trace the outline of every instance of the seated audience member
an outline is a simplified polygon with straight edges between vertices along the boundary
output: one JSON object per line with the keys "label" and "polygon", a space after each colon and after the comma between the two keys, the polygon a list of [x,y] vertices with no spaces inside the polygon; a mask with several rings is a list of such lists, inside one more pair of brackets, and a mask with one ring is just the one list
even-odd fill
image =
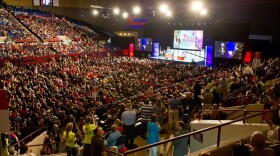
{"label": "seated audience member", "polygon": [[26,146],[24,146],[20,148],[20,155],[18,156],[35,156],[35,154],[31,152],[33,151]]}
{"label": "seated audience member", "polygon": [[272,122],[274,121],[268,120],[267,121],[268,126],[269,124],[270,129],[267,133],[268,142],[274,144],[272,143],[280,144],[280,136],[279,138],[280,126],[278,125],[276,125]]}
{"label": "seated audience member", "polygon": [[122,134],[123,134],[123,121],[119,121],[121,122],[118,122],[118,127],[115,129],[118,131]]}
{"label": "seated audience member", "polygon": [[[115,125],[112,125],[111,128],[111,132],[108,137],[107,140],[107,145],[110,149],[112,146],[116,146],[116,144],[117,138],[121,136],[121,134],[118,130],[117,132]],[[120,148],[119,146],[118,148]]]}
{"label": "seated audience member", "polygon": [[219,110],[219,105],[215,104],[212,106],[212,110],[214,111],[211,111],[210,116],[211,119],[215,120],[219,120],[220,118],[221,112],[217,110]]}
{"label": "seated audience member", "polygon": [[250,152],[251,156],[276,156],[276,155],[275,151],[269,148],[266,148],[266,142],[265,144],[266,139],[264,135],[262,135],[264,134],[258,131],[254,132],[251,136],[251,140],[250,138],[252,149],[251,147]]}
{"label": "seated audience member", "polygon": [[250,152],[248,148],[243,144],[239,143],[236,143],[233,147],[232,152],[232,156],[250,156]]}
{"label": "seated audience member", "polygon": [[118,147],[114,146],[113,146],[108,150],[113,152],[115,153],[110,153],[109,156],[118,156],[119,155],[118,152]]}
{"label": "seated audience member", "polygon": [[207,152],[202,152],[197,155],[198,156],[213,156],[211,153]]}
{"label": "seated audience member", "polygon": [[109,115],[111,114],[107,115],[107,120],[105,122],[106,125],[111,125],[115,122],[114,121],[111,115]]}

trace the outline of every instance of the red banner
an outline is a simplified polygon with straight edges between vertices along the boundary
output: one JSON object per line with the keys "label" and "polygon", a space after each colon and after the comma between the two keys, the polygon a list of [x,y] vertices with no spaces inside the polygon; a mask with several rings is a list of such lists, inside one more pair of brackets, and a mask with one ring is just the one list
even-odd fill
{"label": "red banner", "polygon": [[0,110],[8,110],[8,101],[7,97],[6,90],[0,90]]}

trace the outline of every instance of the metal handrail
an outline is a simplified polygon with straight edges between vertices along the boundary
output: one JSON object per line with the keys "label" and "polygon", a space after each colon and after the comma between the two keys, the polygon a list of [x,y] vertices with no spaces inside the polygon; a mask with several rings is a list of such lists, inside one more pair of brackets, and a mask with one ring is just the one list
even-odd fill
{"label": "metal handrail", "polygon": [[[239,111],[243,111],[243,114],[238,115],[238,116],[233,119],[231,120],[233,120],[241,116],[246,117],[246,114],[256,112],[261,112],[265,113],[269,112],[264,110],[260,111],[249,110],[243,109],[222,109],[220,110],[198,110],[201,112],[208,112],[206,111],[211,112],[215,112],[230,111],[236,111],[234,112]],[[245,124],[245,120],[243,120],[244,125]]]}
{"label": "metal handrail", "polygon": [[[218,128],[217,146],[218,148],[220,145],[220,139],[221,131],[221,127],[243,120],[244,121],[247,119],[261,115],[264,113],[267,113],[273,111],[278,110],[280,109],[275,109],[265,112],[262,111],[261,112],[244,118],[231,121],[230,121],[226,123],[221,123],[223,124],[213,126],[199,130],[195,131],[196,132],[191,132],[187,134],[181,135],[174,138],[168,139],[152,144],[147,145],[134,149],[127,151],[123,153],[119,153],[111,151],[106,151],[106,152],[114,154],[117,154],[121,156],[126,156],[129,154],[133,153],[150,148],[151,147],[160,145],[166,143],[176,140],[186,137],[189,137],[198,133],[206,132],[207,131]],[[31,145],[29,145],[26,147],[41,146],[49,144],[66,143],[64,142],[56,142],[52,143],[50,143]],[[246,111],[249,112],[260,112],[260,111]],[[241,109],[238,110],[241,111]]]}
{"label": "metal handrail", "polygon": [[[33,145],[19,146],[19,148],[24,147],[31,147],[40,146],[51,145],[60,144],[64,144],[67,142],[63,141],[61,142],[55,142],[49,143],[37,144]],[[112,151],[108,149],[106,152],[108,153],[115,154],[117,156],[123,156],[123,154],[118,152]],[[1,146],[0,150],[2,148]]]}
{"label": "metal handrail", "polygon": [[236,90],[233,92],[224,97],[222,100],[228,98],[232,97],[232,95],[234,95],[243,91],[243,89],[248,88],[246,87],[250,86],[256,82],[254,81],[253,81],[248,84],[246,84],[246,85],[242,87],[237,90]]}
{"label": "metal handrail", "polygon": [[40,131],[46,127],[43,127],[45,126],[41,127],[27,136],[16,143],[11,146],[12,147],[16,146],[17,144],[19,147],[20,144],[29,138],[33,136],[33,134],[34,134]]}
{"label": "metal handrail", "polygon": [[[261,102],[262,104],[263,98],[264,95],[262,94],[264,93],[260,94],[257,98],[250,101],[251,102],[254,100],[259,100],[257,99],[261,98],[260,104]],[[249,104],[251,104],[249,103],[247,104],[246,104],[240,107],[239,109],[241,109],[245,107]],[[227,116],[231,115],[236,112],[233,112],[227,115]]]}
{"label": "metal handrail", "polygon": [[228,100],[241,98],[245,97],[249,97],[253,95],[243,95],[241,96],[232,97],[224,98],[223,101]]}
{"label": "metal handrail", "polygon": [[[186,134],[178,136],[174,138],[168,139],[155,143],[147,145],[134,149],[124,152],[124,156],[128,156],[126,155],[133,153],[150,148],[154,146],[157,146],[166,143],[183,138],[192,136],[193,135],[207,131],[218,128],[217,146],[218,147],[220,146],[220,142],[221,128],[222,127],[233,123],[251,118],[257,116],[261,115],[265,112],[261,112],[244,118],[231,121],[230,121],[226,123],[221,123],[223,124],[213,126],[199,130]],[[278,109],[275,109],[268,111],[269,112],[277,110],[280,110]]]}

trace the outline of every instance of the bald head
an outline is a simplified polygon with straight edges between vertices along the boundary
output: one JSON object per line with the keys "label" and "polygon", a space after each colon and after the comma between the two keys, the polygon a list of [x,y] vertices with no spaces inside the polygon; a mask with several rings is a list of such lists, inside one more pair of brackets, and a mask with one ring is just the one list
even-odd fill
{"label": "bald head", "polygon": [[251,136],[251,145],[254,147],[260,147],[260,148],[264,147],[266,138],[264,137],[266,136],[262,135],[264,134],[258,131],[254,132]]}

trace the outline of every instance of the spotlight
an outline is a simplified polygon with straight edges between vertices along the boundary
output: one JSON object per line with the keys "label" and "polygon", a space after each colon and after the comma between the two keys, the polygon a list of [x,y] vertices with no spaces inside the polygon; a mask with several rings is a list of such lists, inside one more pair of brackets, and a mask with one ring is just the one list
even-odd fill
{"label": "spotlight", "polygon": [[120,13],[120,9],[118,8],[114,8],[113,11],[114,14],[117,15]]}
{"label": "spotlight", "polygon": [[207,10],[206,9],[202,9],[201,11],[200,9],[200,15],[204,16],[207,15]]}
{"label": "spotlight", "polygon": [[160,4],[160,12],[164,13],[168,8],[166,4],[162,4],[161,6]]}
{"label": "spotlight", "polygon": [[167,18],[168,17],[171,17],[172,15],[172,11],[168,10],[166,13]]}
{"label": "spotlight", "polygon": [[136,14],[136,15],[140,13],[141,11],[140,7],[136,6],[133,8],[133,13]]}
{"label": "spotlight", "polygon": [[99,14],[98,10],[94,9],[93,11],[93,15],[98,15]]}
{"label": "spotlight", "polygon": [[200,1],[196,1],[192,3],[192,9],[193,11],[197,11],[201,10],[202,6],[202,2]]}
{"label": "spotlight", "polygon": [[123,18],[127,18],[128,17],[128,13],[127,12],[123,12],[122,16]]}

